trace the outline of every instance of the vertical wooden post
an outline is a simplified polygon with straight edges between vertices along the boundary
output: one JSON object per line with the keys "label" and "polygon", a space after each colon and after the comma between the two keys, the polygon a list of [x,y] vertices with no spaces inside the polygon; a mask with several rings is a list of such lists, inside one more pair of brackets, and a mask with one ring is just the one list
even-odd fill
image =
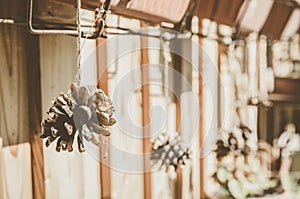
{"label": "vertical wooden post", "polygon": [[[181,111],[180,102],[181,104],[180,98],[182,91],[182,84],[181,79],[175,79],[176,75],[175,74],[173,78],[172,76],[173,83],[172,81],[173,88],[175,92],[173,99],[175,101],[176,109],[176,130],[179,134],[183,133],[181,131]],[[173,47],[175,52],[181,52],[178,54],[174,53],[172,55],[172,65],[177,72],[184,76],[186,74],[182,74],[182,68],[183,60],[182,62],[183,57],[179,55],[180,53],[183,54],[183,48],[184,46],[183,41],[178,40],[174,43],[172,43],[172,49]],[[176,172],[177,174],[175,184],[175,199],[182,199],[182,168],[178,167]],[[169,74],[172,75],[174,74]]]}
{"label": "vertical wooden post", "polygon": [[221,55],[225,53],[226,49],[227,48],[223,45],[219,43],[218,46],[218,60],[217,81],[217,105],[218,123],[218,128],[221,128],[222,126],[222,114],[221,110],[222,102],[222,98],[221,91],[222,93],[221,86],[221,78],[220,74],[221,70]]}
{"label": "vertical wooden post", "polygon": [[[146,37],[142,37],[141,40],[141,63],[142,85],[142,123],[144,131],[143,148],[143,153],[148,155],[151,150],[150,129],[150,120],[149,111],[150,107],[149,94],[149,69],[148,67],[149,61],[147,45],[148,42]],[[151,177],[150,166],[151,168],[150,160],[148,156],[144,156],[144,164],[143,162],[145,174],[144,175],[144,199],[151,199]]]}
{"label": "vertical wooden post", "polygon": [[[204,101],[203,85],[204,87],[202,73],[203,69],[202,64],[203,62],[202,57],[202,51],[198,53],[201,54],[199,57],[199,72],[200,70],[199,79],[199,114],[200,112],[199,119],[199,146],[200,150],[203,150],[204,142]],[[200,188],[199,186],[200,192],[200,199],[204,199],[205,198],[204,187],[204,158],[202,157],[200,157],[200,165],[199,163],[200,169]],[[202,38],[199,38],[199,46],[203,45],[202,44]]]}
{"label": "vertical wooden post", "polygon": [[[111,173],[109,165],[110,165],[110,155],[105,159],[102,158],[103,152],[106,150],[104,145],[101,145],[100,154],[100,171],[101,191],[101,199],[111,199]],[[107,51],[102,49],[106,49],[106,46],[100,49],[104,50],[100,52],[98,49],[99,49],[98,45],[106,45],[103,38],[99,38],[96,43],[97,45],[97,55],[98,75],[98,87],[103,90],[107,95],[108,93],[108,85],[107,64]]]}
{"label": "vertical wooden post", "polygon": [[[176,189],[175,198],[178,199],[182,199],[182,169],[179,167],[178,166],[176,173],[177,171],[176,186],[175,184]],[[176,130],[180,135],[181,133],[181,112],[180,103],[180,99],[176,99]]]}
{"label": "vertical wooden post", "polygon": [[31,135],[30,143],[31,145],[31,164],[32,172],[33,194],[33,199],[45,198],[44,173],[44,164],[43,145],[42,140],[38,137],[41,130],[40,123],[42,119],[42,110],[41,97],[40,64],[39,57],[40,59],[39,46],[39,36],[29,35],[26,40],[26,49],[32,49],[27,51],[27,75],[28,81],[27,90],[29,94],[28,106],[30,107],[29,114],[29,121],[30,119],[29,127]]}

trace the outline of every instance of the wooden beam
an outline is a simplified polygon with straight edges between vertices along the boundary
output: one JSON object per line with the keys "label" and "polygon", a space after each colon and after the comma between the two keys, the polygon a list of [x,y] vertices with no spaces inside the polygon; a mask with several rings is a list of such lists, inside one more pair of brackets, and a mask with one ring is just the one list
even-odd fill
{"label": "wooden beam", "polygon": [[221,91],[222,93],[221,86],[221,80],[220,76],[221,66],[221,55],[225,53],[226,51],[226,47],[223,45],[219,43],[218,44],[218,60],[217,82],[217,111],[218,117],[217,115],[218,121],[218,128],[221,128],[222,126],[222,111],[221,113],[222,98]]}
{"label": "wooden beam", "polygon": [[[180,102],[181,104],[180,98],[182,91],[182,83],[180,78],[178,79],[176,78],[176,74],[169,74],[173,76],[172,79],[173,80],[172,85],[174,86],[174,90],[173,101],[175,101],[176,109],[176,124],[175,128],[179,135],[181,135],[181,111]],[[174,48],[174,52],[179,52],[179,54],[172,53],[172,65],[175,71],[182,74],[182,66],[183,62],[182,60],[182,56],[179,55],[180,53],[183,54],[183,45],[181,40],[177,40],[176,42],[171,45],[171,48]],[[176,177],[175,186],[175,199],[182,199],[182,182],[183,178],[182,174],[182,170],[179,166],[176,172],[177,173]]]}
{"label": "wooden beam", "polygon": [[44,169],[44,161],[43,148],[43,144],[41,140],[38,135],[33,135],[33,137],[30,143],[31,145],[31,163],[32,179],[33,199],[38,199],[45,198]]}
{"label": "wooden beam", "polygon": [[26,40],[26,49],[32,49],[27,51],[27,76],[28,80],[27,91],[29,93],[28,98],[28,107],[30,107],[28,118],[30,122],[29,127],[31,135],[30,139],[31,149],[31,161],[32,179],[33,195],[33,199],[45,198],[44,170],[44,164],[43,145],[42,140],[38,137],[41,130],[40,122],[42,121],[42,115],[41,92],[40,69],[40,64],[39,41],[39,37],[28,33]]}
{"label": "wooden beam", "polygon": [[[175,195],[175,199],[182,199],[182,185],[183,181],[182,170],[180,167],[178,167],[176,173],[177,173],[176,184],[175,183],[176,190]],[[177,99],[176,102],[176,130],[180,135],[181,133],[181,114],[180,99]]]}
{"label": "wooden beam", "polygon": [[[205,137],[204,136],[204,95],[203,89],[204,84],[203,81],[203,77],[201,76],[203,68],[202,65],[203,61],[202,59],[202,55],[200,55],[199,58],[199,72],[200,70],[199,77],[199,114],[200,112],[199,119],[199,146],[200,150],[203,150],[204,142]],[[200,188],[199,186],[200,194],[200,198],[203,199],[205,198],[204,185],[204,158],[202,157],[200,157],[200,165],[199,163],[200,169]],[[202,44],[202,38],[199,38],[199,46],[203,45]],[[199,52],[199,54],[201,53],[203,52]]]}
{"label": "wooden beam", "polygon": [[[143,148],[143,153],[148,155],[151,151],[150,129],[150,120],[149,111],[150,107],[149,90],[149,65],[148,67],[149,61],[147,45],[148,43],[147,38],[143,37],[142,36],[141,43],[141,62],[142,84],[142,123],[144,131]],[[152,192],[151,187],[151,174],[150,169],[151,165],[150,160],[148,156],[144,156],[144,164],[143,162],[145,174],[144,175],[144,199],[151,199]]]}
{"label": "wooden beam", "polygon": [[7,25],[4,24],[0,26],[0,99],[0,116],[1,136],[3,140],[3,146],[12,145],[16,145],[20,143],[28,142],[30,140],[28,112],[29,112],[27,87],[28,83],[27,76],[27,66],[26,62],[27,52],[31,50],[26,49],[26,35],[29,34],[24,27]]}
{"label": "wooden beam", "polygon": [[[97,48],[97,55],[98,75],[98,87],[104,91],[107,95],[109,93],[108,88],[108,82],[107,61],[107,55],[105,39],[101,38],[100,38],[96,40]],[[111,199],[111,173],[109,165],[110,165],[110,155],[108,155],[105,159],[102,157],[104,153],[105,149],[106,151],[105,145],[102,144],[100,150],[100,167],[101,195],[101,199]],[[100,48],[101,52],[99,49],[99,45],[105,45],[104,48]],[[107,153],[110,154],[110,152]]]}

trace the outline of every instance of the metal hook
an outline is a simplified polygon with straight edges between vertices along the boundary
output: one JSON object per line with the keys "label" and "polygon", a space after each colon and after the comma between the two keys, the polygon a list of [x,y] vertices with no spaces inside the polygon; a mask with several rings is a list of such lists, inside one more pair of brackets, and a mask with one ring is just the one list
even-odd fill
{"label": "metal hook", "polygon": [[102,34],[104,26],[105,26],[105,21],[108,13],[110,12],[109,9],[110,4],[111,0],[106,0],[102,5],[101,9],[97,8],[95,11],[96,17],[96,25],[98,28],[96,32],[94,32],[91,36],[85,37],[88,39],[95,39],[101,36],[103,36]]}
{"label": "metal hook", "polygon": [[[106,0],[102,5],[102,9],[97,8],[95,11],[96,13],[96,26],[98,27],[96,31],[94,32],[89,36],[89,33],[81,33],[81,37],[84,38],[91,39],[95,39],[99,37],[105,37],[103,34],[103,29],[105,24],[105,20],[107,15],[108,12],[109,14],[109,8],[111,0]],[[70,30],[50,29],[52,30],[46,29],[35,29],[32,22],[33,20],[33,0],[29,0],[28,13],[28,21],[27,23],[29,31],[33,34],[65,34],[74,36],[78,36],[78,34],[77,30]],[[76,1],[80,1],[82,0],[78,0]]]}

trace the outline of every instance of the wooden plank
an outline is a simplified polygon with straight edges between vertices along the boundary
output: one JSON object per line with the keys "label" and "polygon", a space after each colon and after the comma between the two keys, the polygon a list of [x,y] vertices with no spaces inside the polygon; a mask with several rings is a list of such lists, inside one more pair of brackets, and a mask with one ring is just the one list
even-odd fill
{"label": "wooden plank", "polygon": [[31,173],[30,150],[30,145],[27,143],[22,144],[4,147],[2,151],[2,178],[1,178],[3,186],[3,199],[29,198],[28,199],[32,198],[32,186]]}
{"label": "wooden plank", "polygon": [[218,71],[217,82],[217,105],[218,123],[218,128],[221,128],[222,126],[222,119],[223,121],[222,114],[222,100],[225,100],[221,98],[223,97],[222,96],[221,92],[223,92],[221,85],[220,70],[221,72],[221,55],[226,53],[226,47],[223,45],[219,43],[218,46],[218,56],[217,60],[218,64],[217,73]]}
{"label": "wooden plank", "polygon": [[[98,72],[98,87],[103,90],[106,94],[108,94],[108,90],[107,61],[107,55],[106,44],[104,39],[103,38],[99,38],[98,40],[97,38],[97,46],[100,45],[105,45],[105,46],[100,48],[101,52],[98,47],[97,50],[97,62],[98,68],[97,66]],[[101,199],[110,199],[111,197],[111,174],[109,164],[110,166],[110,155],[105,159],[102,158],[103,152],[104,151],[106,150],[104,145],[101,145],[100,154],[101,161],[100,162],[100,167],[101,195]],[[107,154],[110,154],[109,150]]]}
{"label": "wooden plank", "polygon": [[[199,147],[202,151],[203,149],[205,136],[204,138],[204,111],[205,113],[204,106],[204,91],[203,93],[204,88],[204,84],[203,77],[201,76],[203,69],[202,62],[203,64],[202,55],[200,55],[199,64],[199,69],[200,73],[199,78],[199,119]],[[204,158],[202,157],[200,157],[200,165],[199,163],[200,169],[200,188],[199,186],[200,194],[200,199],[205,198],[204,185],[204,174],[205,176],[204,167]],[[199,45],[202,46],[202,38],[199,38]],[[198,53],[203,53],[201,52],[200,52]]]}
{"label": "wooden plank", "polygon": [[[178,199],[182,199],[182,192],[183,176],[181,167],[178,167],[176,172],[177,174],[176,182],[175,185],[176,189],[175,198]],[[180,103],[180,99],[177,99],[176,104],[176,130],[180,135],[181,133],[181,112]]]}
{"label": "wooden plank", "polygon": [[32,177],[33,195],[33,199],[38,199],[45,198],[44,170],[44,161],[43,148],[43,144],[41,140],[38,135],[34,135],[30,143],[31,145],[31,167]]}
{"label": "wooden plank", "polygon": [[16,144],[29,141],[30,134],[29,133],[29,124],[28,113],[29,109],[28,105],[27,78],[25,74],[27,74],[26,53],[29,49],[26,49],[26,40],[24,36],[29,34],[25,27],[6,25],[1,25],[0,28],[0,96],[0,123],[1,131],[0,131],[4,146]]}
{"label": "wooden plank", "polygon": [[[41,112],[40,89],[39,51],[39,38],[30,34],[25,27],[20,27],[4,25],[0,27],[3,40],[0,45],[1,69],[1,80],[0,84],[1,98],[1,128],[1,133],[5,140],[5,145],[10,145],[30,141],[35,146],[31,148],[32,160],[33,186],[37,191],[34,192],[34,198],[44,198],[43,159],[42,149],[40,140],[35,138],[40,131]],[[30,157],[30,153],[29,155],[25,157]]]}
{"label": "wooden plank", "polygon": [[42,121],[41,114],[41,93],[40,74],[40,70],[39,37],[35,35],[28,34],[26,38],[26,49],[32,49],[27,51],[27,68],[28,66],[27,74],[28,82],[27,86],[27,90],[30,95],[28,95],[28,105],[30,108],[28,115],[28,119],[30,120],[29,127],[30,135],[31,152],[32,184],[34,192],[33,193],[33,198],[36,199],[45,198],[44,173],[44,161],[42,140],[39,137],[41,129],[40,122]]}
{"label": "wooden plank", "polygon": [[[100,196],[100,170],[98,160],[92,158],[88,151],[81,153],[78,152],[76,140],[74,141],[74,150],[72,153],[64,152],[59,153],[55,151],[55,144],[53,144],[48,148],[44,148],[45,174],[45,198],[50,198],[63,199],[67,198],[78,199],[98,199]],[[48,115],[46,113],[52,101],[61,92],[67,92],[71,83],[74,81],[77,70],[76,64],[77,60],[76,43],[76,38],[74,37],[62,35],[49,35],[45,36],[40,36],[40,49],[41,71],[42,103],[42,107],[43,119]],[[85,73],[86,68],[82,68],[83,73],[82,80],[86,81]],[[84,61],[86,57],[82,56],[82,61]]]}
{"label": "wooden plank", "polygon": [[[143,135],[144,135],[143,144],[143,154],[147,154],[151,152],[150,128],[150,119],[149,112],[150,114],[149,87],[149,70],[148,66],[149,62],[149,58],[148,54],[147,43],[148,43],[147,38],[142,37],[141,40],[141,61],[142,83],[142,125],[144,130]],[[146,171],[144,174],[144,199],[151,199],[152,195],[151,182],[151,175],[150,170],[151,164],[149,159],[144,158],[144,171]]]}

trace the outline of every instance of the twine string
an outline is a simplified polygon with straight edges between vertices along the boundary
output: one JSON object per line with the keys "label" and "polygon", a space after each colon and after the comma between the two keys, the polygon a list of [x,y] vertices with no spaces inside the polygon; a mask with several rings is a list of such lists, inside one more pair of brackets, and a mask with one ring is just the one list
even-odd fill
{"label": "twine string", "polygon": [[82,33],[81,29],[80,14],[81,4],[81,0],[77,0],[77,14],[76,18],[77,24],[77,30],[78,34],[77,41],[77,69],[76,80],[75,80],[77,85],[79,86],[80,85],[81,77],[81,33]]}
{"label": "twine string", "polygon": [[[75,83],[79,86],[80,86],[81,78],[81,53],[90,34],[91,35],[93,33],[92,30],[94,26],[94,25],[101,17],[101,15],[97,14],[94,20],[90,26],[88,30],[88,34],[86,34],[84,39],[81,44],[81,41],[82,33],[80,16],[81,0],[77,0],[77,14],[76,19],[78,36],[77,39],[77,72],[75,80]],[[101,9],[99,9],[99,7],[101,4],[101,0],[99,0],[99,5],[96,9],[96,10],[100,10],[100,12],[104,10],[103,6],[103,4]],[[103,20],[102,18],[101,20]]]}
{"label": "twine string", "polygon": [[[92,30],[94,26],[94,25],[99,19],[102,20],[104,20],[105,19],[101,19],[101,14],[96,15],[95,19],[91,25],[88,31],[89,34],[86,34],[86,35],[82,43],[81,42],[81,38],[82,34],[80,17],[81,1],[82,0],[77,0],[77,17],[76,15],[77,29],[78,34],[77,41],[77,64],[77,72],[75,81],[78,86],[80,86],[81,78],[81,53],[84,47],[89,35],[92,34]],[[105,136],[103,144],[105,144],[105,149],[103,159],[107,159],[108,158],[109,144],[107,136],[106,138]],[[103,12],[104,11],[103,4],[102,7],[99,12]],[[100,1],[99,1],[100,3],[102,2]]]}

